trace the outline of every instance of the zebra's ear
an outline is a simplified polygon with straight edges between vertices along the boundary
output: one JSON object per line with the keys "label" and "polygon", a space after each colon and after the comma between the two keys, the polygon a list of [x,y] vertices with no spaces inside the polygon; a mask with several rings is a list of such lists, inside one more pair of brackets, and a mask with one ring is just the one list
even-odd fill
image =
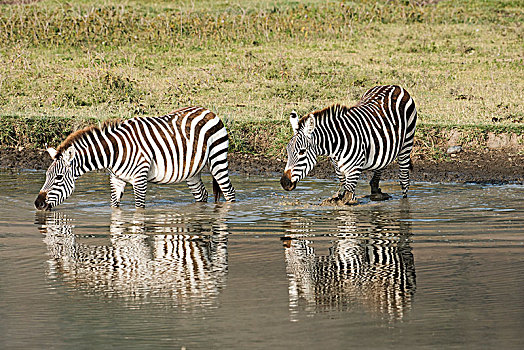
{"label": "zebra's ear", "polygon": [[294,134],[295,134],[298,132],[299,124],[299,117],[296,111],[292,111],[290,115],[290,122],[292,126]]}
{"label": "zebra's ear", "polygon": [[313,115],[314,114],[310,114],[306,120],[305,123],[304,130],[304,134],[309,137],[310,137],[316,126],[316,121]]}
{"label": "zebra's ear", "polygon": [[62,158],[66,163],[70,164],[74,158],[75,156],[76,151],[74,147],[75,146],[70,146],[69,148],[62,153]]}
{"label": "zebra's ear", "polygon": [[47,148],[47,152],[48,152],[52,159],[55,159],[55,157],[57,153],[56,149],[55,149],[51,147],[49,148]]}

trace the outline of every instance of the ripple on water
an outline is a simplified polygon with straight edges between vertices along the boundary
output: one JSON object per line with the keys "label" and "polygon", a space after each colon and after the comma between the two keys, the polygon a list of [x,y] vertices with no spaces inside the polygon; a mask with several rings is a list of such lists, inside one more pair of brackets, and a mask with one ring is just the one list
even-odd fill
{"label": "ripple on water", "polygon": [[[43,173],[20,173],[17,178],[0,174],[4,199],[0,221],[0,302],[3,320],[10,330],[3,340],[22,348],[49,343],[62,333],[64,348],[100,341],[119,347],[171,347],[175,346],[241,348],[257,343],[264,348],[281,346],[341,348],[340,344],[357,344],[363,347],[383,347],[384,343],[402,347],[466,346],[510,347],[520,341],[524,308],[522,285],[524,242],[524,209],[522,203],[522,186],[493,186],[415,183],[407,200],[400,199],[400,189],[395,182],[385,182],[382,189],[394,195],[392,200],[379,203],[363,200],[356,207],[318,207],[321,200],[332,195],[338,188],[333,181],[306,180],[294,192],[278,192],[278,179],[256,177],[231,179],[237,188],[239,202],[232,204],[194,204],[186,186],[151,186],[146,210],[134,210],[131,191],[126,192],[121,210],[110,209],[106,174],[90,174],[78,182],[75,194],[57,210],[35,215],[32,202],[40,187]],[[360,197],[368,192],[369,185],[361,181],[356,191]],[[33,337],[23,337],[29,328]]]}

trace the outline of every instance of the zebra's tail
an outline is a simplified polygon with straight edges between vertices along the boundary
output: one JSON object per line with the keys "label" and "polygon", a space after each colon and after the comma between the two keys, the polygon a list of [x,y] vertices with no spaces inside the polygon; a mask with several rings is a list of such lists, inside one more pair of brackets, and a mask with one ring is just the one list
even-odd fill
{"label": "zebra's tail", "polygon": [[412,171],[413,171],[414,167],[413,166],[413,162],[411,158],[410,157],[409,164],[409,170]]}
{"label": "zebra's tail", "polygon": [[213,190],[215,202],[216,203],[218,202],[221,196],[222,195],[223,195],[222,191],[218,183],[214,177],[213,178]]}

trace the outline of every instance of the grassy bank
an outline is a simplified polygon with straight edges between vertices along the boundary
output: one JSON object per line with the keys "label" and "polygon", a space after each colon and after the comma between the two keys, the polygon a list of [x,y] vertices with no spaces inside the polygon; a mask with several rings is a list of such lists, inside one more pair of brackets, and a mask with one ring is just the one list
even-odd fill
{"label": "grassy bank", "polygon": [[40,147],[46,142],[55,145],[69,132],[83,125],[115,117],[125,118],[140,115],[161,115],[184,105],[202,105],[213,110],[226,121],[232,137],[232,150],[278,155],[290,133],[287,123],[288,113],[295,108],[301,114],[334,103],[354,104],[367,89],[377,84],[398,83],[410,91],[419,107],[421,144],[430,142],[423,138],[437,130],[457,128],[470,133],[508,131],[522,135],[524,128],[524,90],[523,25],[524,10],[517,1],[494,0],[454,1],[361,1],[349,2],[319,1],[187,1],[67,2],[45,0],[25,5],[0,5],[0,144],[6,146],[22,145]]}
{"label": "grassy bank", "polygon": [[[490,139],[500,137],[499,144],[494,148],[504,148],[514,154],[523,154],[524,126],[520,125],[485,125],[481,126],[465,125],[426,124],[422,123],[417,126],[414,154],[422,155],[427,159],[441,160],[450,159],[445,150],[450,146],[448,139],[455,138],[454,144],[459,144],[470,150],[482,152],[486,147],[490,148]],[[43,148],[45,144],[56,146],[60,144],[68,134],[85,126],[95,124],[99,121],[95,118],[47,117],[29,117],[5,116],[0,119],[0,145],[18,148]],[[226,123],[230,138],[230,151],[280,158],[285,158],[285,146],[291,136],[291,129],[286,121],[273,121],[269,120],[257,121],[227,119]],[[505,139],[501,137],[510,135]]]}

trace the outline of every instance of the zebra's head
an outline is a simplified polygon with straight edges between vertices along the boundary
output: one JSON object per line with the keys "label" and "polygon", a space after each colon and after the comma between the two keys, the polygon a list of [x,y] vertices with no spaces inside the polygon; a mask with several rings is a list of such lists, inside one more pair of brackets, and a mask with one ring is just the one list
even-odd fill
{"label": "zebra's head", "polygon": [[66,198],[70,196],[74,189],[76,179],[74,173],[72,164],[76,153],[74,146],[70,146],[69,148],[59,154],[58,155],[56,149],[50,148],[46,149],[54,160],[46,172],[46,180],[34,203],[36,208],[40,210],[48,210],[62,203]]}
{"label": "zebra's head", "polygon": [[280,181],[283,188],[288,191],[295,189],[297,183],[308,174],[317,162],[317,155],[315,151],[314,143],[312,137],[313,132],[316,126],[316,122],[315,117],[311,114],[305,118],[299,123],[299,116],[294,110],[290,116],[290,120],[294,133],[286,148],[288,156],[286,167]]}

